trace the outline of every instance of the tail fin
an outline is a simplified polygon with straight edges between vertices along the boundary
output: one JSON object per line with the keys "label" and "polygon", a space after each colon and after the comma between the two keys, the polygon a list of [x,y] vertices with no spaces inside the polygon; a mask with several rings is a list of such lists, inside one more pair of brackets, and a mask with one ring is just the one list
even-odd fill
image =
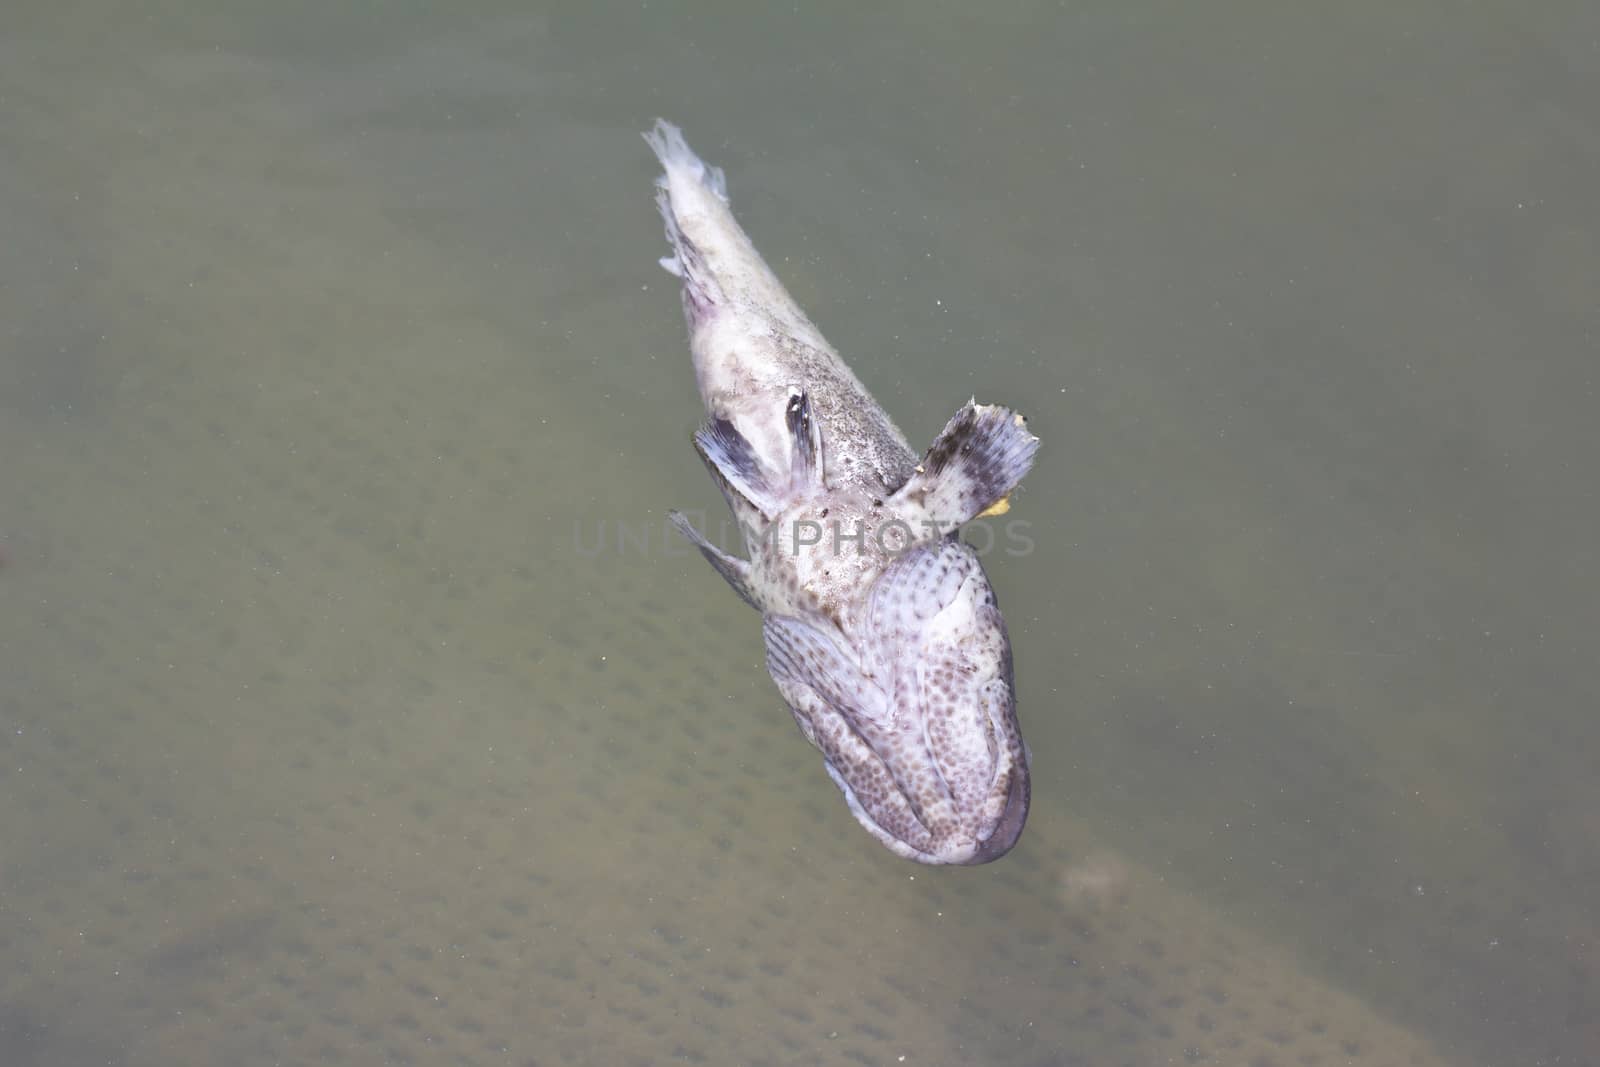
{"label": "tail fin", "polygon": [[641,134],[654,152],[666,172],[656,183],[664,189],[674,177],[683,177],[704,186],[717,196],[724,204],[728,203],[725,175],[721,168],[709,165],[699,158],[687,144],[679,127],[658,118],[651,130]]}
{"label": "tail fin", "polygon": [[663,167],[664,173],[656,179],[656,201],[673,254],[660,260],[660,265],[670,273],[687,281],[692,279],[703,285],[709,279],[702,266],[700,253],[683,233],[679,219],[680,213],[693,211],[697,200],[710,196],[726,207],[728,200],[724,171],[701,160],[686,143],[680,128],[658,118],[652,129],[641,134]]}

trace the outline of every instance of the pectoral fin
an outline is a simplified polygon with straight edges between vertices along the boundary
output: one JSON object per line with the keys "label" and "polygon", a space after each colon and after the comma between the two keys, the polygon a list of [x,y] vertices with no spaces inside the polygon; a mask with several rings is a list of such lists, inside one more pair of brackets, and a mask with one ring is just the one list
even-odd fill
{"label": "pectoral fin", "polygon": [[758,511],[769,520],[781,510],[781,500],[776,489],[750,443],[728,419],[714,418],[694,433],[694,443],[697,451],[737,515],[741,501]]}
{"label": "pectoral fin", "polygon": [[859,665],[832,637],[817,625],[793,616],[768,615],[763,626],[769,672],[787,698],[796,686],[809,688],[833,711],[844,715],[847,720],[887,725],[892,717],[886,694],[880,686],[864,675]]}
{"label": "pectoral fin", "polygon": [[969,401],[948,423],[907,482],[892,497],[890,503],[912,526],[933,530],[942,535],[983,514],[1001,514],[1009,509],[1009,496],[1030,469],[1040,440],[1028,431],[1023,417],[1008,408]]}
{"label": "pectoral fin", "polygon": [[763,610],[761,602],[750,581],[751,573],[750,564],[727,553],[711,543],[699,533],[682,513],[672,510],[669,514],[670,520],[683,536],[693,544],[707,561],[728,583],[745,602],[759,611]]}

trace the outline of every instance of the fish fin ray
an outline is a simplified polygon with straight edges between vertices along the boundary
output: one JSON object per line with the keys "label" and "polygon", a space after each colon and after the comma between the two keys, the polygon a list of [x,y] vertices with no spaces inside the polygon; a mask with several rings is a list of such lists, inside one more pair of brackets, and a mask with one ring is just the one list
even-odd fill
{"label": "fish fin ray", "polygon": [[759,611],[763,610],[760,596],[753,587],[751,580],[751,566],[749,562],[733,556],[714,545],[699,532],[682,513],[674,510],[668,513],[670,520],[683,537],[689,541],[747,604]]}
{"label": "fish fin ray", "polygon": [[917,520],[911,524],[943,536],[983,513],[1002,514],[1010,505],[1005,502],[1031,468],[1040,440],[1027,430],[1025,419],[1009,408],[970,401],[956,413],[930,447],[912,476],[890,499],[901,516]]}
{"label": "fish fin ray", "polygon": [[747,438],[727,419],[713,418],[694,433],[694,443],[698,453],[735,511],[739,512],[738,501],[748,504],[770,520],[779,512],[781,501],[757,454]]}
{"label": "fish fin ray", "polygon": [[792,387],[785,414],[787,428],[791,438],[793,454],[791,470],[791,485],[801,491],[821,485],[824,481],[823,450],[820,425],[812,413],[808,393]]}

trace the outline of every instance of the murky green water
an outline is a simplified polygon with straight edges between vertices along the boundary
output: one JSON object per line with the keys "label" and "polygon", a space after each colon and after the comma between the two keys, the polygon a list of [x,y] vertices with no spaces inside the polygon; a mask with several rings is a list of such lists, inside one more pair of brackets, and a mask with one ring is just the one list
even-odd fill
{"label": "murky green water", "polygon": [[[743,6],[153,5],[16,5],[0,24],[0,1064],[845,1064],[1573,1064],[1600,1061],[1600,802],[1597,345],[1600,312],[1600,21],[1591,5],[1361,5],[1313,14],[1233,6]],[[638,132],[661,113],[727,170],[736,208],[789,286],[913,439],[926,442],[969,394],[1025,409],[1045,448],[1016,509],[1034,549],[988,558],[1014,637],[1036,802],[1018,851],[989,868],[930,871],[895,860],[858,829],[764,676],[756,618],[661,529],[666,507],[721,508],[687,442],[699,409]]]}

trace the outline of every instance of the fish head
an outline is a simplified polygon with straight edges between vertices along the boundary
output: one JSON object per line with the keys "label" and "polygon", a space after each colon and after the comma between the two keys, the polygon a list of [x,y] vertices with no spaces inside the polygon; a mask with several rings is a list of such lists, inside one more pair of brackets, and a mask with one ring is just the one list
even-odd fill
{"label": "fish head", "polygon": [[800,496],[765,527],[752,551],[758,582],[771,591],[768,601],[780,613],[822,616],[842,631],[848,630],[867,602],[866,594],[891,563],[915,539],[912,528],[884,508],[884,501],[853,490],[824,489]]}
{"label": "fish head", "polygon": [[919,545],[895,556],[868,589],[863,610],[842,630],[819,618],[769,616],[764,626],[770,671],[806,737],[822,751],[827,769],[860,824],[894,853],[927,864],[981,864],[1001,857],[1016,844],[1026,820],[1030,796],[1027,754],[1017,722],[1009,639],[990,585],[972,548],[950,537]]}

